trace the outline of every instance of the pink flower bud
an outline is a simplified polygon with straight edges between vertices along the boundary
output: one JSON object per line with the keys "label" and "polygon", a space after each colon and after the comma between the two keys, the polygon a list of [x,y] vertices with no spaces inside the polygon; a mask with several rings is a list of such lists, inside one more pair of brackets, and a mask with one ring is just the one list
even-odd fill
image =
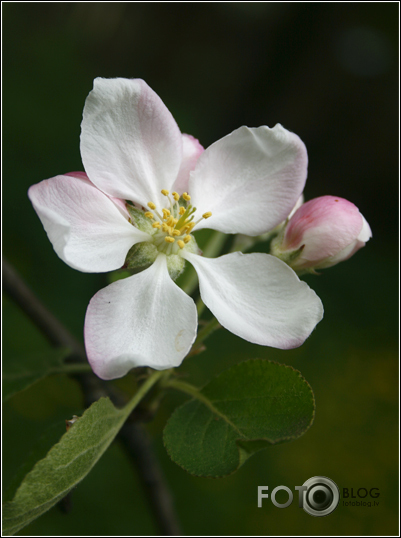
{"label": "pink flower bud", "polygon": [[296,271],[320,269],[332,266],[351,257],[358,250],[365,245],[372,235],[369,225],[356,206],[345,199],[333,196],[323,196],[309,201],[302,205],[290,218],[282,234],[273,242],[272,253],[285,261]]}

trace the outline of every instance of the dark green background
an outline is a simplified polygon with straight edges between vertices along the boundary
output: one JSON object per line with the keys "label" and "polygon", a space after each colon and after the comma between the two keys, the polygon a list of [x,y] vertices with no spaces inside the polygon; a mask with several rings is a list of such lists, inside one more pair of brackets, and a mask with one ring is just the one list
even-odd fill
{"label": "dark green background", "polygon": [[[182,368],[195,384],[201,384],[231,364],[252,357],[269,358],[298,368],[314,388],[317,404],[315,423],[303,439],[256,454],[237,474],[218,481],[191,477],[169,460],[162,446],[161,430],[173,407],[184,398],[174,395],[167,397],[150,430],[164,470],[170,484],[184,533],[191,535],[322,535],[356,535],[397,534],[398,494],[397,318],[398,258],[398,3],[261,3],[189,4],[3,3],[3,206],[4,252],[45,304],[81,339],[86,306],[95,292],[106,284],[106,276],[78,273],[57,258],[26,195],[29,185],[64,172],[82,169],[79,150],[80,121],[84,102],[95,77],[142,77],[160,95],[183,131],[196,136],[205,147],[243,124],[250,126],[282,124],[302,137],[308,149],[310,164],[305,194],[307,199],[330,193],[354,201],[371,225],[374,239],[350,260],[307,280],[323,301],[326,316],[303,346],[287,352],[254,346],[222,330],[208,341],[208,352],[188,360]],[[90,475],[73,491],[73,509],[67,516],[55,508],[21,532],[33,535],[134,535],[158,533],[138,485],[136,472],[118,445],[112,447]],[[15,397],[4,406],[4,477],[6,486],[36,441],[51,424],[58,424],[62,435],[65,419],[81,412],[82,402],[77,384],[62,376],[56,376]],[[282,511],[269,501],[257,509],[257,486],[300,485],[313,475],[329,476],[342,488],[380,488],[379,507],[340,507],[327,518],[312,518],[294,504]],[[19,310],[4,296],[4,360],[16,360],[23,353],[45,349],[49,346]]]}

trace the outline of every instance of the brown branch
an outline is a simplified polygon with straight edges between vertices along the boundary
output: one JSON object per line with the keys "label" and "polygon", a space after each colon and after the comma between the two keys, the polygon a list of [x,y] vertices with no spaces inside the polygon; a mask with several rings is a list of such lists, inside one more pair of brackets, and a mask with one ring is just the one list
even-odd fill
{"label": "brown branch", "polygon": [[181,534],[177,519],[173,505],[173,500],[164,477],[149,437],[141,424],[127,421],[119,433],[119,438],[129,455],[134,458],[140,467],[139,478],[142,485],[152,506],[157,506],[158,510],[153,511],[156,524],[159,528],[162,535],[166,535],[180,536]]}
{"label": "brown branch", "polygon": [[84,348],[73,336],[59,321],[39,300],[28,287],[9,262],[3,258],[2,268],[3,280],[3,289],[20,307],[53,346],[58,347],[68,347],[76,357],[77,360],[86,362],[86,356]]}
{"label": "brown branch", "polygon": [[[139,424],[128,421],[119,432],[118,437],[131,459],[135,464],[139,478],[145,492],[156,523],[160,530],[160,535],[180,536],[180,532],[177,518],[174,510],[172,497],[155,454],[149,437],[145,429]],[[35,324],[53,346],[58,347],[67,347],[72,350],[72,358],[76,361],[82,362],[87,361],[86,354],[83,346],[64,326],[40,301],[27,286],[9,262],[3,258],[3,287],[5,291],[23,311]],[[102,381],[91,373],[74,374],[75,379],[80,383],[85,399],[85,405],[89,406],[103,396],[109,396],[114,403],[121,404],[121,398],[110,385]]]}

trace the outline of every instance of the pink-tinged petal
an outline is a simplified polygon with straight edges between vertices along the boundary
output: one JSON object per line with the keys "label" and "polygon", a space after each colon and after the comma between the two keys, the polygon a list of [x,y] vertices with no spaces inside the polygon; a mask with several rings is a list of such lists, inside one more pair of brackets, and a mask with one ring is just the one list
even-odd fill
{"label": "pink-tinged petal", "polygon": [[[321,269],[331,267],[335,265],[340,262],[345,261],[353,256],[360,248],[364,247],[366,242],[372,237],[372,233],[370,227],[365,218],[361,215],[363,220],[363,224],[362,229],[357,238],[350,244],[340,251],[334,255],[325,259],[319,263],[314,267],[317,269]],[[307,264],[309,265],[308,260]]]}
{"label": "pink-tinged petal", "polygon": [[354,204],[342,198],[333,196],[323,196],[308,201],[297,210],[288,223],[281,245],[273,245],[273,252],[284,259],[287,254],[302,248],[300,255],[291,261],[291,267],[297,270],[302,270],[310,268],[319,269],[332,266],[351,257],[371,236],[371,231],[369,225]]}
{"label": "pink-tinged petal", "polygon": [[84,333],[88,359],[94,372],[102,379],[112,379],[122,377],[132,368],[140,366],[148,366],[157,370],[161,370],[179,366],[191,347],[196,337],[197,319],[196,307],[192,299],[179,288],[171,279],[168,273],[165,255],[160,254],[152,266],[143,272],[114,283],[97,293],[90,302],[86,315]]}
{"label": "pink-tinged petal", "polygon": [[188,184],[189,182],[190,172],[194,170],[198,159],[203,152],[204,149],[197,139],[190,135],[184,134],[182,135],[183,147],[183,153],[181,165],[177,178],[171,190],[178,192],[180,194],[189,190]]}
{"label": "pink-tinged petal", "polygon": [[[128,220],[130,216],[126,207],[126,203],[124,200],[110,196],[108,196],[118,208],[125,218]],[[77,171],[79,172],[70,172],[63,175],[68,176],[70,176],[75,177],[79,179],[85,179],[90,182],[90,180],[86,173],[81,171]]]}
{"label": "pink-tinged petal", "polygon": [[294,214],[286,229],[283,247],[287,249],[295,249],[306,243],[311,246],[318,242],[317,249],[313,252],[320,257],[326,257],[334,254],[352,242],[358,235],[362,228],[363,223],[361,214],[356,206],[345,199],[333,196],[323,196],[311,200],[302,205]]}
{"label": "pink-tinged petal", "polygon": [[58,256],[66,263],[75,269],[85,272],[106,272],[120,268],[124,263],[127,252],[135,243],[149,240],[150,236],[131,225],[110,198],[98,189],[86,178],[79,175],[61,175],[41,182],[29,188],[28,195],[37,213]]}
{"label": "pink-tinged petal", "polygon": [[303,190],[307,174],[307,154],[305,146],[298,136],[288,131],[278,124],[272,129],[265,126],[257,128],[242,127],[213,144],[199,157],[195,170],[191,174],[188,191],[191,195],[193,203],[198,208],[197,215],[212,211],[212,217],[199,223],[196,228],[210,228],[227,233],[240,233],[252,236],[261,234],[272,229],[286,219],[295,205]]}
{"label": "pink-tinged petal", "polygon": [[117,198],[131,200],[145,206],[150,201],[163,203],[161,189],[170,189],[176,179],[182,159],[182,139],[180,131],[171,114],[158,96],[142,79],[109,79],[97,78],[94,82],[94,88],[89,94],[86,100],[81,127],[81,153],[84,166],[91,181],[100,189],[109,195]]}
{"label": "pink-tinged petal", "polygon": [[69,172],[62,175],[69,176],[71,176],[80,179],[84,179],[90,181],[86,173],[82,171],[76,171],[72,172]]}
{"label": "pink-tinged petal", "polygon": [[198,274],[201,298],[217,319],[226,329],[252,343],[284,349],[293,348],[302,344],[323,316],[323,307],[319,298],[285,263],[270,255],[257,253],[251,254],[232,253],[215,259],[209,259],[183,251],[183,255],[194,267]]}

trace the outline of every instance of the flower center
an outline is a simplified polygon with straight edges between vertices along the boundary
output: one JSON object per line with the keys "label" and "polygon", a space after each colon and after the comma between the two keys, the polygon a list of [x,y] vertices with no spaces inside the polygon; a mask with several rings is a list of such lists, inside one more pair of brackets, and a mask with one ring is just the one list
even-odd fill
{"label": "flower center", "polygon": [[144,216],[155,221],[151,226],[157,230],[153,237],[153,242],[157,249],[167,255],[172,254],[176,254],[188,244],[192,240],[191,232],[199,222],[212,216],[211,212],[204,213],[201,218],[195,221],[194,219],[196,208],[190,204],[191,196],[185,192],[181,196],[176,192],[172,192],[170,196],[169,190],[162,189],[161,193],[167,198],[169,207],[162,208],[161,212],[158,211],[155,203],[149,201],[148,206],[151,210],[146,212]]}

